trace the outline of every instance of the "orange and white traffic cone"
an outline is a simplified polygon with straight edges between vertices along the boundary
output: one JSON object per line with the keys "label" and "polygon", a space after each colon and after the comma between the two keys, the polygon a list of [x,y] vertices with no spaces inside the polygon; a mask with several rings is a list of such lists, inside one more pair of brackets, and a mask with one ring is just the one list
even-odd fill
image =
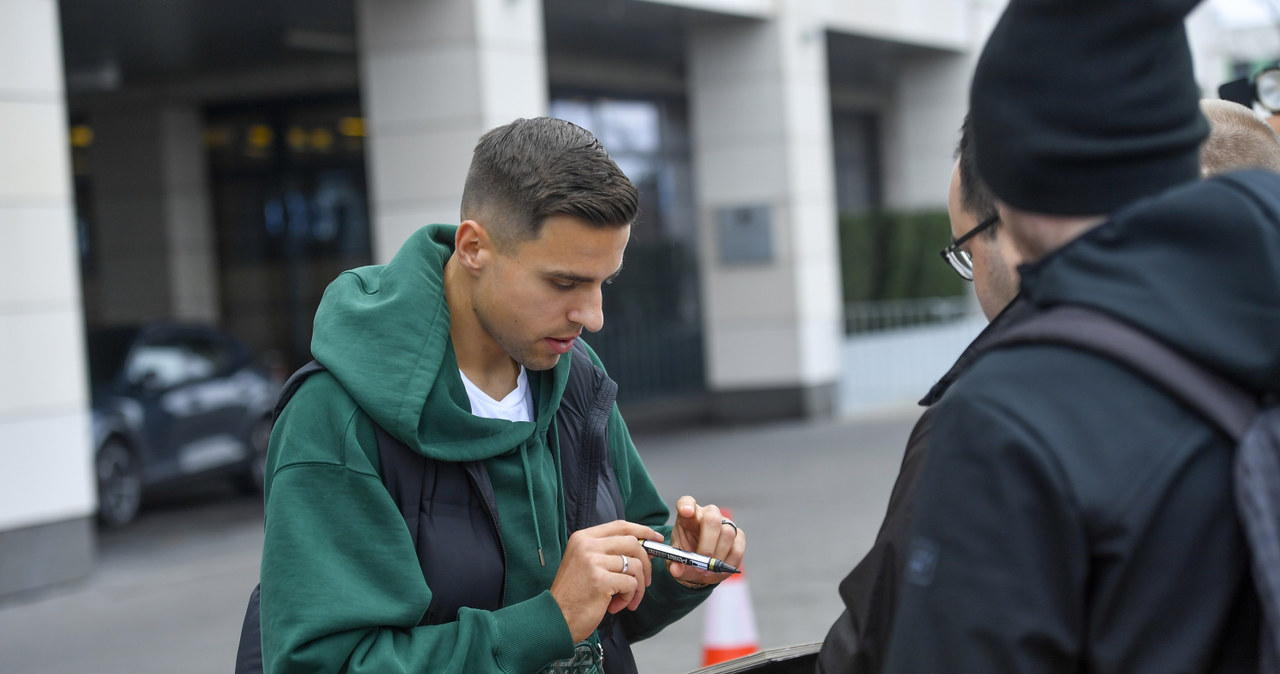
{"label": "orange and white traffic cone", "polygon": [[[703,667],[754,653],[759,650],[757,630],[744,568],[741,573],[732,575],[714,588],[705,605]],[[721,508],[725,517],[732,519],[731,511]]]}

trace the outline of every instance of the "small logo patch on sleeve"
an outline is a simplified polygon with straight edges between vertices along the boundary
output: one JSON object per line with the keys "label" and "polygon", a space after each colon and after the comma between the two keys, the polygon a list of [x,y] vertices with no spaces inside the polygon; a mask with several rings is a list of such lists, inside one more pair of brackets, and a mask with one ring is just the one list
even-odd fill
{"label": "small logo patch on sleeve", "polygon": [[932,540],[921,537],[914,537],[909,547],[906,568],[906,580],[914,585],[927,586],[931,584],[935,573],[939,555],[939,546]]}

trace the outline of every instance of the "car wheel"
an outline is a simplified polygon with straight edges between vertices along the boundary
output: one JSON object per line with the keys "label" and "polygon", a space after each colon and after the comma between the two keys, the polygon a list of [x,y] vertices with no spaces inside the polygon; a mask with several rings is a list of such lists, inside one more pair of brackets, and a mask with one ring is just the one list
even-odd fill
{"label": "car wheel", "polygon": [[107,526],[114,527],[122,526],[134,519],[140,507],[142,486],[140,467],[134,455],[124,443],[114,438],[106,442],[98,453],[96,462],[99,504],[98,513],[99,521]]}
{"label": "car wheel", "polygon": [[270,418],[263,418],[254,424],[250,432],[249,445],[251,456],[242,482],[245,490],[252,493],[260,493],[264,490],[267,454],[273,424]]}

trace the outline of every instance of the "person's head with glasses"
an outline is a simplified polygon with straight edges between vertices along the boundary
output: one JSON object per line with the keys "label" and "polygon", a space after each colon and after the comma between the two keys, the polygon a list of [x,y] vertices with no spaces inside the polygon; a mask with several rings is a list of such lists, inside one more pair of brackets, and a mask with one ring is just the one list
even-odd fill
{"label": "person's head with glasses", "polygon": [[966,115],[956,153],[957,157],[951,180],[948,202],[948,209],[953,237],[951,245],[942,251],[943,258],[961,277],[974,283],[974,290],[984,314],[990,320],[1012,300],[1018,291],[1019,278],[1016,268],[1021,259],[1010,238],[1000,235],[1000,219],[994,196],[978,174],[971,150],[968,118]]}

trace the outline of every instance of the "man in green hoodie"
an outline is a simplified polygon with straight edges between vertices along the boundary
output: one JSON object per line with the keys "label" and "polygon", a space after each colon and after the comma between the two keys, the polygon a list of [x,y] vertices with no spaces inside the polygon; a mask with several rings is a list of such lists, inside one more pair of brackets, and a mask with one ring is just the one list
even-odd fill
{"label": "man in green hoodie", "polygon": [[[572,369],[587,368],[605,382],[598,358],[577,338],[602,327],[601,289],[619,273],[637,209],[637,190],[590,133],[561,119],[520,119],[482,135],[466,179],[459,226],[429,225],[415,232],[388,264],[345,271],[327,289],[315,318],[312,353],[325,370],[305,380],[277,420],[269,452],[265,536],[261,574],[261,630],[265,672],[634,672],[627,642],[652,635],[705,600],[709,586],[728,576],[678,564],[652,563],[639,541],[662,541],[739,565],[746,537],[712,505],[700,505],[689,495],[677,500],[674,526],[627,432],[609,389],[596,410],[569,410],[566,392]],[[580,467],[559,463],[567,444],[592,442],[575,419],[597,417],[606,452],[598,505],[613,506],[613,520],[571,532],[566,476]],[[425,458],[433,473],[422,478],[422,537],[416,545],[379,472],[378,434],[382,431]]]}

